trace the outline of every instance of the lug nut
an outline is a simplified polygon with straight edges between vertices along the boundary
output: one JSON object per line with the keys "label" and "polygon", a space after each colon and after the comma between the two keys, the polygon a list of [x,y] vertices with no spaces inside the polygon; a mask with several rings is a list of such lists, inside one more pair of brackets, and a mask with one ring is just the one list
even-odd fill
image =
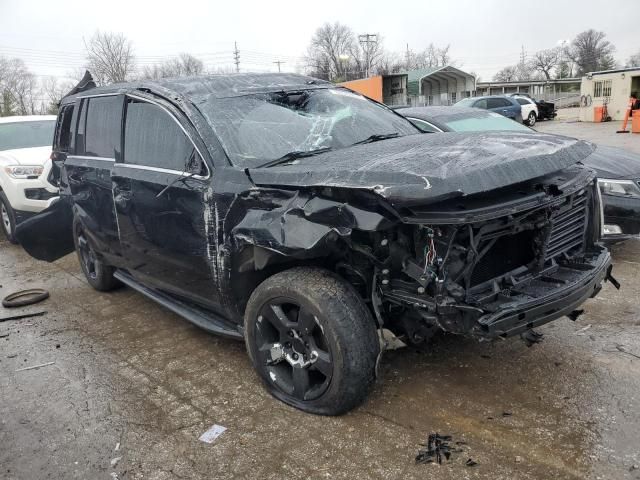
{"label": "lug nut", "polygon": [[417,293],[423,294],[425,292],[425,288],[423,287],[419,287],[417,291],[419,292]]}
{"label": "lug nut", "polygon": [[298,359],[298,354],[296,353],[293,354],[293,359],[296,360]]}
{"label": "lug nut", "polygon": [[384,285],[387,285],[389,282],[389,280],[387,279],[383,279],[381,283]]}
{"label": "lug nut", "polygon": [[384,238],[383,240],[382,238],[381,245],[382,246],[386,246],[388,243],[388,239]]}
{"label": "lug nut", "polygon": [[382,272],[383,275],[388,275],[389,273],[389,269],[383,269]]}

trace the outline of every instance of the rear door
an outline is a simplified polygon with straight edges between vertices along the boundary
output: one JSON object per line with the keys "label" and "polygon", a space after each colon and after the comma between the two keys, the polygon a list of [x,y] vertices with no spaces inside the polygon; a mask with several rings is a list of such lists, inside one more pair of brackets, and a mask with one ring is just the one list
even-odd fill
{"label": "rear door", "polygon": [[516,114],[512,105],[511,102],[504,98],[488,98],[487,101],[487,108],[490,110],[510,118],[513,118]]}
{"label": "rear door", "polygon": [[124,156],[115,165],[112,178],[114,200],[116,207],[122,249],[126,256],[127,268],[132,275],[145,284],[215,309],[218,305],[217,287],[213,279],[210,257],[216,255],[215,246],[210,246],[207,241],[208,228],[213,232],[217,224],[205,207],[210,173],[201,156],[202,148],[198,148],[181,124],[185,119],[162,101],[128,96],[126,101],[124,129]]}
{"label": "rear door", "polygon": [[64,163],[66,176],[62,181],[68,183],[68,190],[72,197],[76,217],[82,222],[87,236],[95,249],[106,257],[108,263],[119,266],[121,262],[119,238],[112,193],[111,175],[115,162],[121,158],[122,150],[121,130],[124,95],[110,94],[79,98],[76,105],[75,125],[73,131],[72,148],[67,155]]}

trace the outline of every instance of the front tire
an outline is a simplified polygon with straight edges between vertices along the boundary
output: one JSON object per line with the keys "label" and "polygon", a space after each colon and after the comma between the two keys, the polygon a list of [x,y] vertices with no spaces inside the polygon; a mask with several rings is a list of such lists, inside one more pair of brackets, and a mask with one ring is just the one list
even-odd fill
{"label": "front tire", "polygon": [[531,111],[533,112],[530,112],[527,118],[527,122],[528,126],[532,127],[536,124],[537,118],[535,112]]}
{"label": "front tire", "polygon": [[120,282],[113,276],[114,268],[104,264],[98,257],[95,251],[87,239],[83,225],[76,219],[73,226],[75,247],[82,270],[89,284],[95,289],[99,291],[110,291],[120,286]]}
{"label": "front tire", "polygon": [[4,192],[0,191],[0,224],[3,232],[10,243],[14,244],[18,244],[18,240],[15,236],[15,230],[16,226],[15,213],[8,200]]}
{"label": "front tire", "polygon": [[249,299],[245,313],[245,340],[250,359],[270,393],[281,401],[309,413],[325,415],[337,415],[347,412],[364,401],[375,381],[375,366],[379,348],[375,323],[368,309],[353,287],[344,280],[325,269],[300,267],[275,274],[258,286]]}

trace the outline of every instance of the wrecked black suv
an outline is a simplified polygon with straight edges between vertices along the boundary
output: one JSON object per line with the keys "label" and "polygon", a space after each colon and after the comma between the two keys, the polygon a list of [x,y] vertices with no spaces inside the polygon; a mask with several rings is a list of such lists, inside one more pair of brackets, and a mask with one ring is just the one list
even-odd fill
{"label": "wrecked black suv", "polygon": [[238,74],[115,85],[98,89],[86,85],[62,101],[54,143],[54,162],[59,171],[60,200],[46,211],[22,224],[18,232],[21,243],[34,257],[51,261],[76,249],[88,282],[98,290],[109,290],[123,282],[208,331],[245,340],[251,360],[272,395],[307,412],[339,415],[364,400],[374,381],[376,362],[390,335],[378,335],[384,328],[406,342],[423,343],[439,330],[484,339],[513,336],[572,312],[600,289],[611,270],[609,252],[598,243],[602,212],[593,172],[578,163],[594,150],[590,144],[570,138],[515,132],[423,134],[395,112],[356,93],[313,78],[289,74]]}

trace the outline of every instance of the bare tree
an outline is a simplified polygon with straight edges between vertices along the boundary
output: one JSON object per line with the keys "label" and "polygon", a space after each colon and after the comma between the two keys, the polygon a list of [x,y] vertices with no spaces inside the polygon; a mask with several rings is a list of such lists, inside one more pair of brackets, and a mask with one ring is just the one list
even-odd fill
{"label": "bare tree", "polygon": [[640,51],[639,51],[633,55],[630,56],[627,62],[626,67],[640,67]]}
{"label": "bare tree", "polygon": [[493,78],[494,81],[505,82],[514,81],[518,80],[518,70],[517,66],[507,66],[502,69],[495,74]]}
{"label": "bare tree", "polygon": [[553,48],[551,49],[542,50],[535,53],[531,62],[531,65],[533,69],[543,74],[547,80],[551,80],[551,73],[553,69],[557,67],[561,58],[561,51],[557,48]]}
{"label": "bare tree", "polygon": [[186,53],[182,53],[175,57],[167,60],[161,63],[144,67],[141,74],[141,78],[148,79],[156,79],[169,77],[188,76],[192,76],[202,74],[204,70],[204,66],[203,62],[191,54]]}
{"label": "bare tree", "polygon": [[615,68],[616,63],[613,55],[615,48],[613,44],[605,39],[606,33],[590,29],[578,34],[573,40],[567,52],[569,57],[577,65],[577,74],[582,75],[592,71],[605,70]]}
{"label": "bare tree", "polygon": [[45,109],[48,114],[57,114],[60,103],[64,95],[72,89],[74,85],[72,82],[66,81],[60,81],[58,78],[50,76],[43,79],[41,83],[41,92],[47,102],[45,106]]}
{"label": "bare tree", "polygon": [[380,57],[376,67],[375,72],[378,75],[387,75],[394,74],[402,72],[405,68],[405,59],[400,55],[396,53],[392,52],[384,52]]}
{"label": "bare tree", "polygon": [[1,116],[15,115],[13,114],[24,115],[35,114],[37,111],[37,95],[38,91],[36,78],[27,68],[25,64],[21,59],[15,58],[10,59],[0,58],[0,100],[2,103],[0,110]]}
{"label": "bare tree", "polygon": [[417,53],[410,50],[407,52],[405,62],[407,65],[406,70],[444,67],[453,63],[449,51],[451,46],[442,47],[438,47],[431,42],[425,49]]}
{"label": "bare tree", "polygon": [[101,85],[126,81],[133,75],[135,68],[135,61],[132,43],[125,37],[121,34],[97,31],[85,46],[87,53],[87,68],[92,74],[96,82]]}
{"label": "bare tree", "polygon": [[355,72],[355,61],[352,57],[358,46],[353,31],[347,26],[337,22],[333,24],[327,23],[317,29],[312,38],[306,54],[307,66],[315,76],[334,81],[345,81],[362,72]]}

